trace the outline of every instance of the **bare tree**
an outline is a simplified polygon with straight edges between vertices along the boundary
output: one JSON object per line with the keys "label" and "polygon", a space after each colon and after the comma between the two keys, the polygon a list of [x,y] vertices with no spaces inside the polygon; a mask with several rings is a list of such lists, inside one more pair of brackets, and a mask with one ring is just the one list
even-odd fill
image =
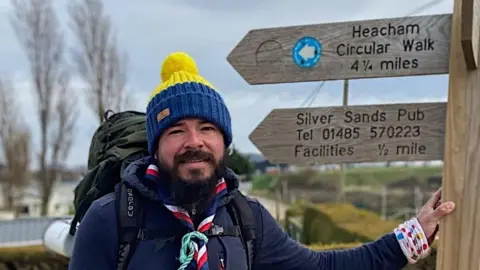
{"label": "bare tree", "polygon": [[116,43],[116,35],[112,30],[112,26],[109,18],[104,12],[103,0],[72,0],[69,6],[69,11],[71,19],[71,28],[78,42],[78,47],[73,49],[73,59],[77,70],[87,86],[86,93],[87,101],[100,123],[104,120],[104,114],[106,110],[120,111],[124,109],[128,100],[127,93],[125,88],[127,79],[126,69],[127,63],[127,57],[126,53],[120,53]]}
{"label": "bare tree", "polygon": [[[13,14],[11,21],[13,28],[30,64],[30,70],[34,93],[37,99],[36,103],[38,112],[40,128],[40,150],[38,155],[39,163],[38,179],[40,183],[40,189],[42,204],[41,211],[42,215],[48,214],[48,206],[56,178],[57,166],[62,160],[60,155],[56,155],[55,151],[67,156],[70,145],[62,145],[60,150],[55,150],[56,144],[65,142],[57,142],[59,137],[70,138],[71,134],[53,135],[65,132],[73,132],[67,128],[59,128],[61,120],[53,118],[54,112],[60,119],[70,119],[70,116],[62,118],[58,109],[63,100],[61,97],[66,95],[70,98],[71,89],[67,89],[69,78],[66,74],[67,67],[64,55],[65,44],[63,33],[52,5],[51,0],[11,0],[13,8]],[[62,92],[69,90],[68,95]]]}
{"label": "bare tree", "polygon": [[[56,98],[55,109],[55,124],[50,137],[53,138],[51,142],[51,152],[50,179],[56,179],[61,171],[63,170],[63,165],[61,161],[67,160],[73,141],[73,133],[78,114],[76,110],[77,99],[70,89],[70,78],[68,73],[64,72],[58,79],[58,87],[59,87]],[[53,182],[49,183],[53,185]]]}
{"label": "bare tree", "polygon": [[24,187],[28,184],[29,176],[30,155],[31,155],[30,149],[31,143],[30,136],[30,132],[21,118],[20,107],[14,95],[14,88],[11,82],[4,78],[0,78],[0,150],[3,155],[5,164],[5,169],[4,173],[0,179],[0,186],[2,190],[2,194],[4,199],[4,204],[7,210],[14,210],[14,206],[18,195],[22,195]]}

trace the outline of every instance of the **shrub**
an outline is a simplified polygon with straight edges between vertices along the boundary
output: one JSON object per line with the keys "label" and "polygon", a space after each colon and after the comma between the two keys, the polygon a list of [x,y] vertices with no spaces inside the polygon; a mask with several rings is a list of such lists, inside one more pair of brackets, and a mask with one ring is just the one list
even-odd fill
{"label": "shrub", "polygon": [[305,210],[303,221],[303,234],[301,239],[302,243],[309,244],[315,243],[330,244],[338,242],[348,243],[349,242],[364,242],[369,241],[369,238],[343,228],[334,222],[325,212],[321,211],[315,206],[308,206]]}
{"label": "shrub", "polygon": [[429,177],[437,175],[441,175],[443,170],[442,167],[381,167],[379,168],[355,168],[347,170],[346,181],[348,185],[357,185],[355,186],[368,185],[374,187],[380,187],[386,184],[406,179],[413,176],[419,180],[419,182],[426,182]]}
{"label": "shrub", "polygon": [[332,172],[331,175],[327,174],[321,174],[317,171],[312,169],[304,169],[297,172],[291,172],[285,173],[281,175],[279,183],[286,181],[288,182],[288,187],[293,189],[298,188],[303,188],[308,187],[314,189],[319,189],[327,191],[336,191],[337,176],[338,172]]}
{"label": "shrub", "polygon": [[[362,168],[350,168],[345,171],[345,181],[347,186],[368,186],[374,189],[378,189],[384,185],[407,179],[411,177],[415,177],[419,183],[427,183],[429,178],[436,177],[442,174],[442,167],[376,167],[374,168],[368,167]],[[287,180],[289,188],[296,189],[319,189],[327,191],[336,191],[336,185],[340,180],[342,176],[340,171],[330,171],[322,172],[311,169],[306,169],[295,172],[290,172],[282,174],[279,182]],[[264,179],[262,176],[256,176],[253,182],[253,189],[269,188],[267,182],[271,183],[273,177],[266,174]]]}
{"label": "shrub", "polygon": [[257,175],[253,177],[252,184],[252,189],[257,190],[264,190],[269,188],[271,183],[272,182],[274,177],[270,175],[264,174],[262,175]]}
{"label": "shrub", "polygon": [[320,211],[325,213],[338,226],[350,231],[364,236],[371,240],[375,239],[386,233],[392,232],[395,227],[398,226],[398,221],[393,221],[383,220],[376,214],[367,210],[360,209],[350,204],[321,204],[317,206]]}
{"label": "shrub", "polygon": [[68,265],[69,259],[64,257],[47,251],[43,246],[39,245],[40,246],[18,247],[0,248],[0,269],[47,269],[52,270],[59,269],[68,269]]}
{"label": "shrub", "polygon": [[[301,201],[297,201],[296,203],[291,205],[285,212],[285,220],[284,227],[287,233],[294,239],[301,242],[302,237],[303,233],[303,219],[305,208],[306,202]],[[290,224],[291,220],[294,224]]]}
{"label": "shrub", "polygon": [[295,216],[301,216],[303,220],[302,236],[300,240],[304,244],[320,243],[323,245],[328,244],[339,243],[363,242],[372,241],[385,234],[391,232],[398,225],[398,221],[382,221],[378,215],[370,211],[357,208],[350,204],[316,204],[298,203],[289,208],[286,213],[287,220],[285,228],[289,229],[288,218]]}

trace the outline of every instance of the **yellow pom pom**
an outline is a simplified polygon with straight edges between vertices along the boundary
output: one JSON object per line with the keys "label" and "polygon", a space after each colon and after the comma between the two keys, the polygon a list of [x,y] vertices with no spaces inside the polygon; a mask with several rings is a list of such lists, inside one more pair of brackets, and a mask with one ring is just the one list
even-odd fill
{"label": "yellow pom pom", "polygon": [[165,60],[162,66],[161,77],[163,82],[167,81],[175,72],[179,72],[181,71],[191,73],[197,75],[199,73],[194,59],[186,53],[182,52],[176,52],[169,55]]}
{"label": "yellow pom pom", "polygon": [[[167,56],[162,65],[161,75],[162,81],[152,92],[149,98],[149,102],[158,94],[163,91],[168,89],[173,86],[178,84],[189,83],[197,83],[205,85],[209,87],[214,90],[215,88],[214,86],[199,74],[195,61],[192,57],[187,54],[183,52],[176,52]],[[173,75],[176,73],[180,74],[176,76]]]}

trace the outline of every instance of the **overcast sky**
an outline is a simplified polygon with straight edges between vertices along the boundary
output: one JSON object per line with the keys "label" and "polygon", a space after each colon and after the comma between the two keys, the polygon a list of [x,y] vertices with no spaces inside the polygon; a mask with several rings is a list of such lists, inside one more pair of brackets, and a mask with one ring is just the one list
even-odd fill
{"label": "overcast sky", "polygon": [[[360,1],[348,0],[325,1],[313,0],[250,0],[236,1],[214,0],[145,0],[139,1],[105,0],[106,8],[119,34],[119,44],[129,55],[129,88],[134,90],[134,95],[137,101],[135,109],[144,111],[147,97],[160,80],[160,66],[165,56],[174,51],[186,51],[194,57],[203,76],[213,83],[226,100],[233,118],[234,143],[242,152],[259,153],[254,146],[247,137],[273,108],[298,107],[319,83],[305,83],[251,86],[246,83],[226,61],[227,55],[249,30],[259,28],[396,17],[402,17],[431,0],[364,0]],[[444,75],[394,78],[350,80],[349,104],[364,104],[439,101],[446,101],[448,77]],[[35,140],[38,141],[37,118],[34,114],[33,98],[29,83],[27,62],[8,21],[10,5],[8,0],[0,0],[0,74],[7,74],[14,79],[18,94],[26,94],[21,100],[25,117],[34,130]],[[82,98],[83,113],[77,125],[75,141],[68,163],[73,165],[86,164],[89,143],[96,126],[94,115],[86,108]],[[321,106],[342,105],[342,81],[328,81],[311,106]],[[452,13],[453,0],[446,0],[416,15]],[[58,15],[66,27],[67,19],[64,0],[55,2]],[[72,39],[68,37],[70,45]]]}

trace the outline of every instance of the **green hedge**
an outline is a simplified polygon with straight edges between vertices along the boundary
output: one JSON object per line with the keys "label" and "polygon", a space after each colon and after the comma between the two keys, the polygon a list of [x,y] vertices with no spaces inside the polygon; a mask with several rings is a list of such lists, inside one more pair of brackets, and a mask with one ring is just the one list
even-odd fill
{"label": "green hedge", "polygon": [[[299,218],[303,218],[303,226],[301,234],[301,239],[296,239],[309,248],[316,251],[327,250],[338,250],[358,247],[367,242],[371,242],[376,240],[385,234],[390,233],[402,221],[386,221],[382,220],[375,213],[365,210],[359,209],[349,204],[312,204],[300,202],[288,209],[286,213],[287,220],[286,227],[288,232],[288,219]],[[414,265],[408,265],[402,270],[431,270],[435,269],[436,261],[436,244],[434,242],[431,255]]]}
{"label": "green hedge", "polygon": [[285,227],[289,230],[290,226],[289,222],[294,218],[299,219],[303,221],[302,230],[302,237],[298,240],[305,244],[319,243],[323,245],[335,243],[343,243],[372,241],[383,235],[392,231],[401,221],[384,221],[375,213],[370,211],[358,208],[350,204],[313,204],[305,202],[298,202],[290,207],[286,212],[286,220]]}
{"label": "green hedge", "polygon": [[294,239],[302,243],[303,231],[303,218],[305,210],[305,203],[302,201],[298,201],[297,203],[292,205],[286,210],[285,215],[285,220],[284,227],[287,233]]}
{"label": "green hedge", "polygon": [[27,247],[21,247],[17,248],[13,247],[9,248],[0,248],[0,269],[20,269],[18,270],[36,269],[55,270],[68,269],[69,259],[59,255],[49,252],[42,246],[31,246]]}
{"label": "green hedge", "polygon": [[274,179],[274,177],[270,175],[264,174],[262,175],[255,175],[252,180],[252,189],[255,190],[264,190],[269,189],[271,184]]}
{"label": "green hedge", "polygon": [[382,167],[373,169],[371,168],[359,168],[351,169],[347,170],[346,179],[346,184],[358,186],[367,185],[375,187],[380,187],[388,183],[392,183],[413,176],[417,178],[421,181],[426,181],[428,177],[441,175],[443,171],[443,167]]}
{"label": "green hedge", "polygon": [[[350,168],[346,170],[345,180],[346,186],[368,186],[372,188],[377,189],[384,185],[398,181],[403,180],[412,176],[418,178],[420,182],[426,182],[428,177],[441,175],[443,170],[442,167],[366,167],[364,168]],[[282,174],[279,182],[287,180],[289,188],[310,189],[335,190],[336,184],[341,178],[341,172],[337,170],[333,171],[321,172],[310,169],[306,169],[298,172],[291,172]],[[271,186],[270,184],[275,178],[267,174],[254,177],[252,184],[252,189],[267,189]]]}
{"label": "green hedge", "polygon": [[307,244],[318,243],[325,244],[359,242],[365,242],[374,240],[384,234],[391,232],[399,223],[395,221],[387,221],[381,220],[379,216],[372,212],[365,210],[359,209],[350,204],[325,204],[313,205],[304,205],[303,222],[303,229],[301,242]]}

